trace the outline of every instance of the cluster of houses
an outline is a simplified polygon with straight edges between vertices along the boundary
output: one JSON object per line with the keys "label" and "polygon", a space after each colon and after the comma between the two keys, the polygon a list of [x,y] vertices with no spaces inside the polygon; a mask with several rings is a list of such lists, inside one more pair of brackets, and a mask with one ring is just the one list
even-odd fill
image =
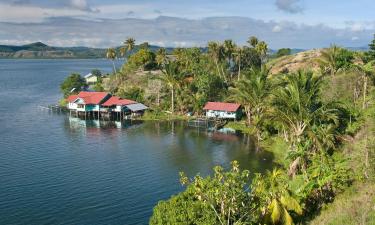
{"label": "cluster of houses", "polygon": [[131,100],[125,99],[120,98],[112,95],[106,92],[95,92],[83,91],[76,95],[70,95],[67,99],[68,102],[67,107],[71,113],[69,114],[74,114],[78,116],[82,116],[92,118],[110,118],[108,119],[114,118],[121,119],[125,118],[129,118],[142,115],[148,107],[140,103]]}
{"label": "cluster of houses", "polygon": [[[67,107],[69,110],[71,115],[81,116],[87,118],[106,118],[125,119],[140,116],[149,108],[141,103],[140,103],[127,99],[123,99],[105,92],[97,92],[83,91],[76,95],[70,95],[67,99],[68,102]],[[236,103],[214,102],[207,102],[203,109],[207,118],[228,119],[236,120],[241,118],[242,114],[241,105]]]}

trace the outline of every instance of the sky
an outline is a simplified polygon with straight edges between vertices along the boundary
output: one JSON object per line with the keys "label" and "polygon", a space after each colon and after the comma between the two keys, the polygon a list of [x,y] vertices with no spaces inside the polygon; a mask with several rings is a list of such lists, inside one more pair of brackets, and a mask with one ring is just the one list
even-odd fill
{"label": "sky", "polygon": [[178,0],[156,0],[152,1],[138,0],[0,0],[0,44],[8,44],[19,45],[39,41],[55,46],[77,46],[104,47],[119,46],[127,37],[134,37],[138,43],[146,41],[152,44],[168,47],[178,47],[205,46],[209,40],[221,41],[225,39],[232,39],[240,44],[245,44],[249,36],[256,36],[268,43],[270,47],[275,49],[285,47],[304,49],[326,47],[332,44],[336,44],[347,47],[365,47],[372,39],[375,32],[375,5],[373,0],[190,0],[186,1]]}

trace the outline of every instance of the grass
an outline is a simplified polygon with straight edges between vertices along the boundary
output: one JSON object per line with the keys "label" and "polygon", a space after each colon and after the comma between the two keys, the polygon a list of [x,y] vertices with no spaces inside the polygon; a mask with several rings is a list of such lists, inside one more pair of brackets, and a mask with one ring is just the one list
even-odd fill
{"label": "grass", "polygon": [[254,129],[252,127],[248,127],[245,122],[246,121],[232,121],[228,122],[225,126],[227,128],[229,128],[240,131],[243,133],[250,134],[254,134]]}
{"label": "grass", "polygon": [[375,183],[356,183],[341,194],[336,197],[333,203],[327,204],[318,216],[308,224],[313,225],[319,225],[323,224],[328,225],[341,225],[343,224],[348,225],[369,224],[375,224]]}
{"label": "grass", "polygon": [[180,115],[174,115],[160,111],[146,111],[145,114],[139,119],[146,121],[152,121],[152,120],[156,121],[167,120],[165,121],[172,120],[186,120],[190,118],[191,117]]}
{"label": "grass", "polygon": [[[354,177],[356,180],[352,186],[336,196],[334,202],[325,206],[318,216],[313,219],[309,224],[314,225],[322,224],[331,225],[339,225],[343,224],[348,225],[370,225],[375,224],[375,165],[374,161],[375,157],[375,140],[373,136],[375,129],[375,125],[374,121],[375,115],[375,106],[371,105],[365,112],[363,116],[364,121],[361,130],[357,132],[353,140],[346,143],[342,149],[342,154],[349,158],[349,164],[355,175]],[[368,167],[366,167],[366,151],[368,155]],[[365,170],[368,176],[368,179],[364,178]]]}
{"label": "grass", "polygon": [[[286,160],[288,145],[284,140],[283,138],[274,136],[276,137],[274,137],[268,138],[260,142],[260,147],[264,150],[273,153],[274,157],[274,162],[283,166],[286,167],[289,162]],[[234,129],[246,134],[253,135],[255,134],[255,131],[253,127],[251,127],[247,126],[245,121],[234,121],[236,122],[231,121],[226,124],[225,127]]]}

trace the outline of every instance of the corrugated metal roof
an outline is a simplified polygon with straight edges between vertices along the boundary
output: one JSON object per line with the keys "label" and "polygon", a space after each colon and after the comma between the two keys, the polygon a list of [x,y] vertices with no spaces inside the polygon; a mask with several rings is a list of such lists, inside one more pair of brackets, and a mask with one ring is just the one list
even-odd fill
{"label": "corrugated metal roof", "polygon": [[70,95],[69,97],[68,95],[67,101],[71,103],[75,101],[78,97],[78,95]]}
{"label": "corrugated metal roof", "polygon": [[113,96],[101,105],[106,106],[110,106],[117,105],[122,106],[132,104],[138,103],[137,102],[127,99],[122,99],[116,96]]}
{"label": "corrugated metal roof", "polygon": [[238,110],[238,108],[242,105],[234,103],[215,102],[207,102],[204,108],[204,110],[212,110],[223,111],[234,112]]}
{"label": "corrugated metal roof", "polygon": [[100,104],[101,101],[109,94],[105,92],[91,92],[83,91],[79,93],[76,99],[79,98],[83,100],[85,104]]}
{"label": "corrugated metal roof", "polygon": [[140,111],[148,109],[148,107],[140,103],[138,103],[134,104],[126,105],[126,107],[130,110],[134,112],[136,111]]}
{"label": "corrugated metal roof", "polygon": [[84,78],[88,78],[94,75],[91,73],[88,74],[84,76]]}

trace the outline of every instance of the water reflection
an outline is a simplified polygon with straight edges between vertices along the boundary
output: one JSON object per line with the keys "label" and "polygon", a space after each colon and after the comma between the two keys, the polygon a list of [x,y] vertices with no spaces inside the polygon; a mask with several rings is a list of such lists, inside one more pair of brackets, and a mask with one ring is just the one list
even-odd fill
{"label": "water reflection", "polygon": [[[235,160],[239,161],[242,168],[251,170],[253,172],[263,172],[274,167],[273,156],[271,153],[263,151],[256,151],[256,146],[254,140],[251,136],[242,134],[238,132],[219,132],[209,131],[205,129],[188,127],[184,121],[170,121],[166,122],[154,121],[149,121],[145,122],[139,121],[111,121],[85,120],[69,117],[65,122],[66,133],[71,136],[73,140],[78,136],[103,142],[108,142],[118,151],[128,151],[132,149],[142,153],[145,160],[150,160],[155,161],[162,170],[170,170],[172,166],[176,171],[185,171],[191,176],[197,173],[206,175],[210,173],[213,166],[218,165],[228,167],[231,161]],[[81,141],[78,137],[77,141]]]}

